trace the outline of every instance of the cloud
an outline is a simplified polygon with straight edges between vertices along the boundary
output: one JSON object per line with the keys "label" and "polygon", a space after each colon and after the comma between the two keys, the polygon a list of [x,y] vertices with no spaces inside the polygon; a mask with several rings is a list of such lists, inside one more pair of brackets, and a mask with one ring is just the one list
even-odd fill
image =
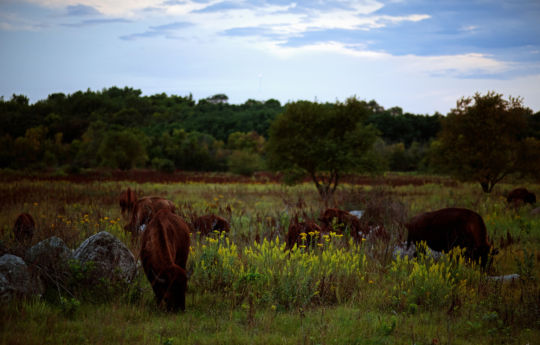
{"label": "cloud", "polygon": [[69,27],[82,27],[98,25],[107,24],[128,23],[132,22],[131,21],[123,18],[98,18],[94,19],[90,19],[75,23],[67,23],[61,24],[62,26]]}
{"label": "cloud", "polygon": [[80,4],[76,5],[70,5],[66,7],[68,17],[69,16],[86,16],[101,15],[101,14],[98,10],[93,7]]}
{"label": "cloud", "polygon": [[37,21],[20,14],[16,12],[8,11],[2,11],[2,8],[0,6],[0,31],[39,31],[50,27],[50,23]]}
{"label": "cloud", "polygon": [[51,8],[67,8],[73,6],[81,6],[94,9],[105,16],[114,17],[133,17],[139,10],[161,4],[163,0],[25,0],[28,2],[39,6]]}
{"label": "cloud", "polygon": [[193,26],[193,24],[188,22],[175,22],[156,26],[150,26],[148,30],[144,32],[127,35],[120,36],[120,39],[129,41],[138,39],[143,38],[158,37],[162,36],[163,37],[173,39],[178,37],[174,34],[178,30],[184,29]]}
{"label": "cloud", "polygon": [[[518,4],[508,0],[486,5],[484,0],[458,0],[450,2],[436,2],[424,0],[404,1],[348,0],[313,1],[309,0],[68,0],[26,0],[50,8],[55,7],[74,18],[89,16],[78,23],[60,24],[67,27],[79,27],[119,23],[133,23],[132,34],[115,34],[122,40],[130,41],[146,38],[163,38],[176,39],[181,31],[184,39],[195,45],[205,44],[214,45],[222,41],[232,42],[239,47],[250,47],[281,58],[306,52],[327,54],[334,53],[348,56],[377,59],[385,61],[405,61],[422,73],[463,78],[506,76],[517,68],[517,61],[525,62],[528,69],[540,60],[539,54],[532,52],[540,50],[540,26],[534,24],[540,14],[540,3],[530,1]],[[15,21],[1,20],[0,29],[9,30],[17,26]],[[32,21],[28,20],[24,24],[27,28]],[[521,73],[527,69],[521,66]]]}
{"label": "cloud", "polygon": [[219,2],[197,10],[193,11],[195,13],[221,12],[224,11],[236,9],[245,9],[246,7],[250,7],[243,3],[232,1],[222,1],[224,2]]}

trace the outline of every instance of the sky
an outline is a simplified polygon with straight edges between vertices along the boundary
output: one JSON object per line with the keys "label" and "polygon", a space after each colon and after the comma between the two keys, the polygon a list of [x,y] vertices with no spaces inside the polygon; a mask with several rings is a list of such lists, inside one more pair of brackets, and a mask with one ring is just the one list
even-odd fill
{"label": "sky", "polygon": [[441,0],[331,0],[327,1],[247,0],[0,0],[0,96],[7,100],[14,94],[28,96],[32,102],[47,98],[49,94],[60,92],[68,94],[89,89],[97,91],[114,86],[138,88],[146,95],[161,93],[184,96],[191,94],[196,101],[222,92],[229,97],[229,103],[240,104],[250,99],[260,100],[277,99],[283,104],[298,100],[325,102],[344,101],[353,95],[362,100],[374,100],[385,108],[399,106],[406,112],[421,114],[448,113],[460,98],[491,91],[523,99],[523,104],[540,112],[540,0]]}

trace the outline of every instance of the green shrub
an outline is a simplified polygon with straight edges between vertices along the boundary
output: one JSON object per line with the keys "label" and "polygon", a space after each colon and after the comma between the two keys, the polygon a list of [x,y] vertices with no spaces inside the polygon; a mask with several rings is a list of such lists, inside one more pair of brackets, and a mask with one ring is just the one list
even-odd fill
{"label": "green shrub", "polygon": [[425,243],[419,245],[418,257],[412,259],[406,256],[403,258],[399,257],[391,264],[389,277],[394,282],[391,292],[393,306],[400,310],[407,310],[414,314],[419,306],[427,310],[435,310],[441,308],[453,308],[456,303],[460,305],[466,300],[474,298],[475,294],[474,283],[479,281],[482,273],[476,269],[475,264],[466,260],[463,255],[463,249],[455,248],[448,253],[442,255],[437,261],[433,256],[429,255]]}

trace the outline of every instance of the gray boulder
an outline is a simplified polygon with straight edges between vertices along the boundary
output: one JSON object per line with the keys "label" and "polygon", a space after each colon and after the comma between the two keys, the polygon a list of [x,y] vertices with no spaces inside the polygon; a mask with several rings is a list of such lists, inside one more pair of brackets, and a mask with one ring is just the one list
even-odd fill
{"label": "gray boulder", "polygon": [[4,275],[0,273],[0,304],[3,304],[8,302],[13,298],[14,290],[10,283],[9,282]]}
{"label": "gray boulder", "polygon": [[349,211],[350,214],[358,218],[358,219],[362,218],[363,214],[364,216],[365,211],[363,210],[353,210]]}
{"label": "gray boulder", "polygon": [[508,275],[492,276],[488,276],[488,279],[495,280],[493,281],[508,282],[512,282],[520,279],[520,275],[518,274],[506,274]]}
{"label": "gray boulder", "polygon": [[35,267],[41,279],[47,286],[66,283],[70,275],[69,261],[73,259],[72,251],[66,245],[63,240],[55,236],[54,236],[38,243],[26,251],[25,262],[32,267]]}
{"label": "gray boulder", "polygon": [[[397,245],[396,245],[393,251],[393,257],[396,258],[398,257],[403,258],[406,256],[413,258],[416,252],[416,247],[414,243],[411,243],[407,249],[407,242],[403,242]],[[436,251],[426,247],[426,256],[431,257],[436,261],[440,260],[440,259],[443,254],[442,252]]]}
{"label": "gray boulder", "polygon": [[79,260],[81,264],[85,264],[89,262],[93,262],[94,268],[92,272],[95,279],[105,278],[113,281],[122,280],[129,283],[135,275],[137,270],[136,261],[133,255],[123,243],[111,234],[103,231],[88,238],[77,248],[73,254],[74,259]]}
{"label": "gray boulder", "polygon": [[4,254],[0,259],[0,298],[5,301],[10,300],[15,297],[28,297],[34,295],[39,295],[43,292],[43,288],[39,280],[29,269],[23,259],[17,256],[9,254]]}
{"label": "gray boulder", "polygon": [[403,258],[407,255],[410,259],[411,258],[413,257],[416,251],[416,246],[412,242],[408,249],[407,246],[407,242],[403,242],[398,244],[394,247],[393,253],[393,257],[396,258],[398,257]]}

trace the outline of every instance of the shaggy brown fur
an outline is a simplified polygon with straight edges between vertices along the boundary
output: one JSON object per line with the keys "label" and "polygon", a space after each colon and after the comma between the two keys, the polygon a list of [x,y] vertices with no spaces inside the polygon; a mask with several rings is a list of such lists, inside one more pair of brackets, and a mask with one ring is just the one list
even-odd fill
{"label": "shaggy brown fur", "polygon": [[536,196],[534,193],[530,192],[525,188],[518,188],[513,190],[508,194],[507,198],[507,202],[516,206],[519,206],[526,203],[533,205],[536,203]]}
{"label": "shaggy brown fur", "polygon": [[[308,220],[303,222],[299,222],[296,215],[291,221],[289,225],[286,241],[286,249],[291,250],[295,245],[299,246],[301,245],[305,245],[308,247],[314,247],[316,243],[320,243],[322,233],[322,229],[317,224],[312,221]],[[305,240],[302,240],[301,233],[305,233]],[[309,233],[311,232],[316,234],[310,235]]]}
{"label": "shaggy brown fur", "polygon": [[225,232],[230,232],[230,226],[229,222],[225,219],[221,217],[216,215],[211,214],[209,215],[205,215],[198,217],[193,220],[191,224],[191,228],[192,232],[200,232],[200,236],[205,236],[214,231]]}
{"label": "shaggy brown fur", "polygon": [[140,256],[144,271],[154,291],[158,305],[165,304],[167,310],[175,312],[179,310],[185,311],[185,294],[187,287],[187,282],[186,265],[190,248],[190,237],[188,225],[178,216],[169,209],[161,209],[154,216],[148,225],[142,236],[142,244]]}
{"label": "shaggy brown fur", "polygon": [[485,267],[491,247],[487,237],[487,231],[483,220],[481,216],[475,212],[467,209],[455,208],[447,208],[435,211],[423,213],[414,217],[405,225],[408,230],[407,244],[415,242],[425,241],[430,249],[437,251],[449,251],[455,247],[466,248],[466,255],[476,261],[481,260],[481,264]]}
{"label": "shaggy brown fur", "polygon": [[35,222],[33,218],[30,214],[26,213],[21,213],[16,219],[13,230],[15,238],[19,243],[27,244],[31,241],[35,230]]}
{"label": "shaggy brown fur", "polygon": [[143,197],[136,202],[133,208],[133,212],[131,213],[130,222],[124,227],[125,231],[132,233],[133,236],[137,236],[142,231],[141,227],[148,225],[154,215],[161,209],[168,209],[174,214],[176,210],[174,203],[172,201],[159,197]]}
{"label": "shaggy brown fur", "polygon": [[327,209],[320,215],[319,219],[321,223],[323,231],[328,232],[333,231],[341,234],[343,233],[351,235],[356,241],[360,241],[362,237],[368,236],[369,231],[369,227],[364,227],[358,218],[346,211],[334,208]]}
{"label": "shaggy brown fur", "polygon": [[137,200],[137,198],[135,192],[128,187],[127,190],[121,192],[119,199],[119,204],[121,208],[121,212],[122,216],[129,216],[132,212],[134,207]]}

